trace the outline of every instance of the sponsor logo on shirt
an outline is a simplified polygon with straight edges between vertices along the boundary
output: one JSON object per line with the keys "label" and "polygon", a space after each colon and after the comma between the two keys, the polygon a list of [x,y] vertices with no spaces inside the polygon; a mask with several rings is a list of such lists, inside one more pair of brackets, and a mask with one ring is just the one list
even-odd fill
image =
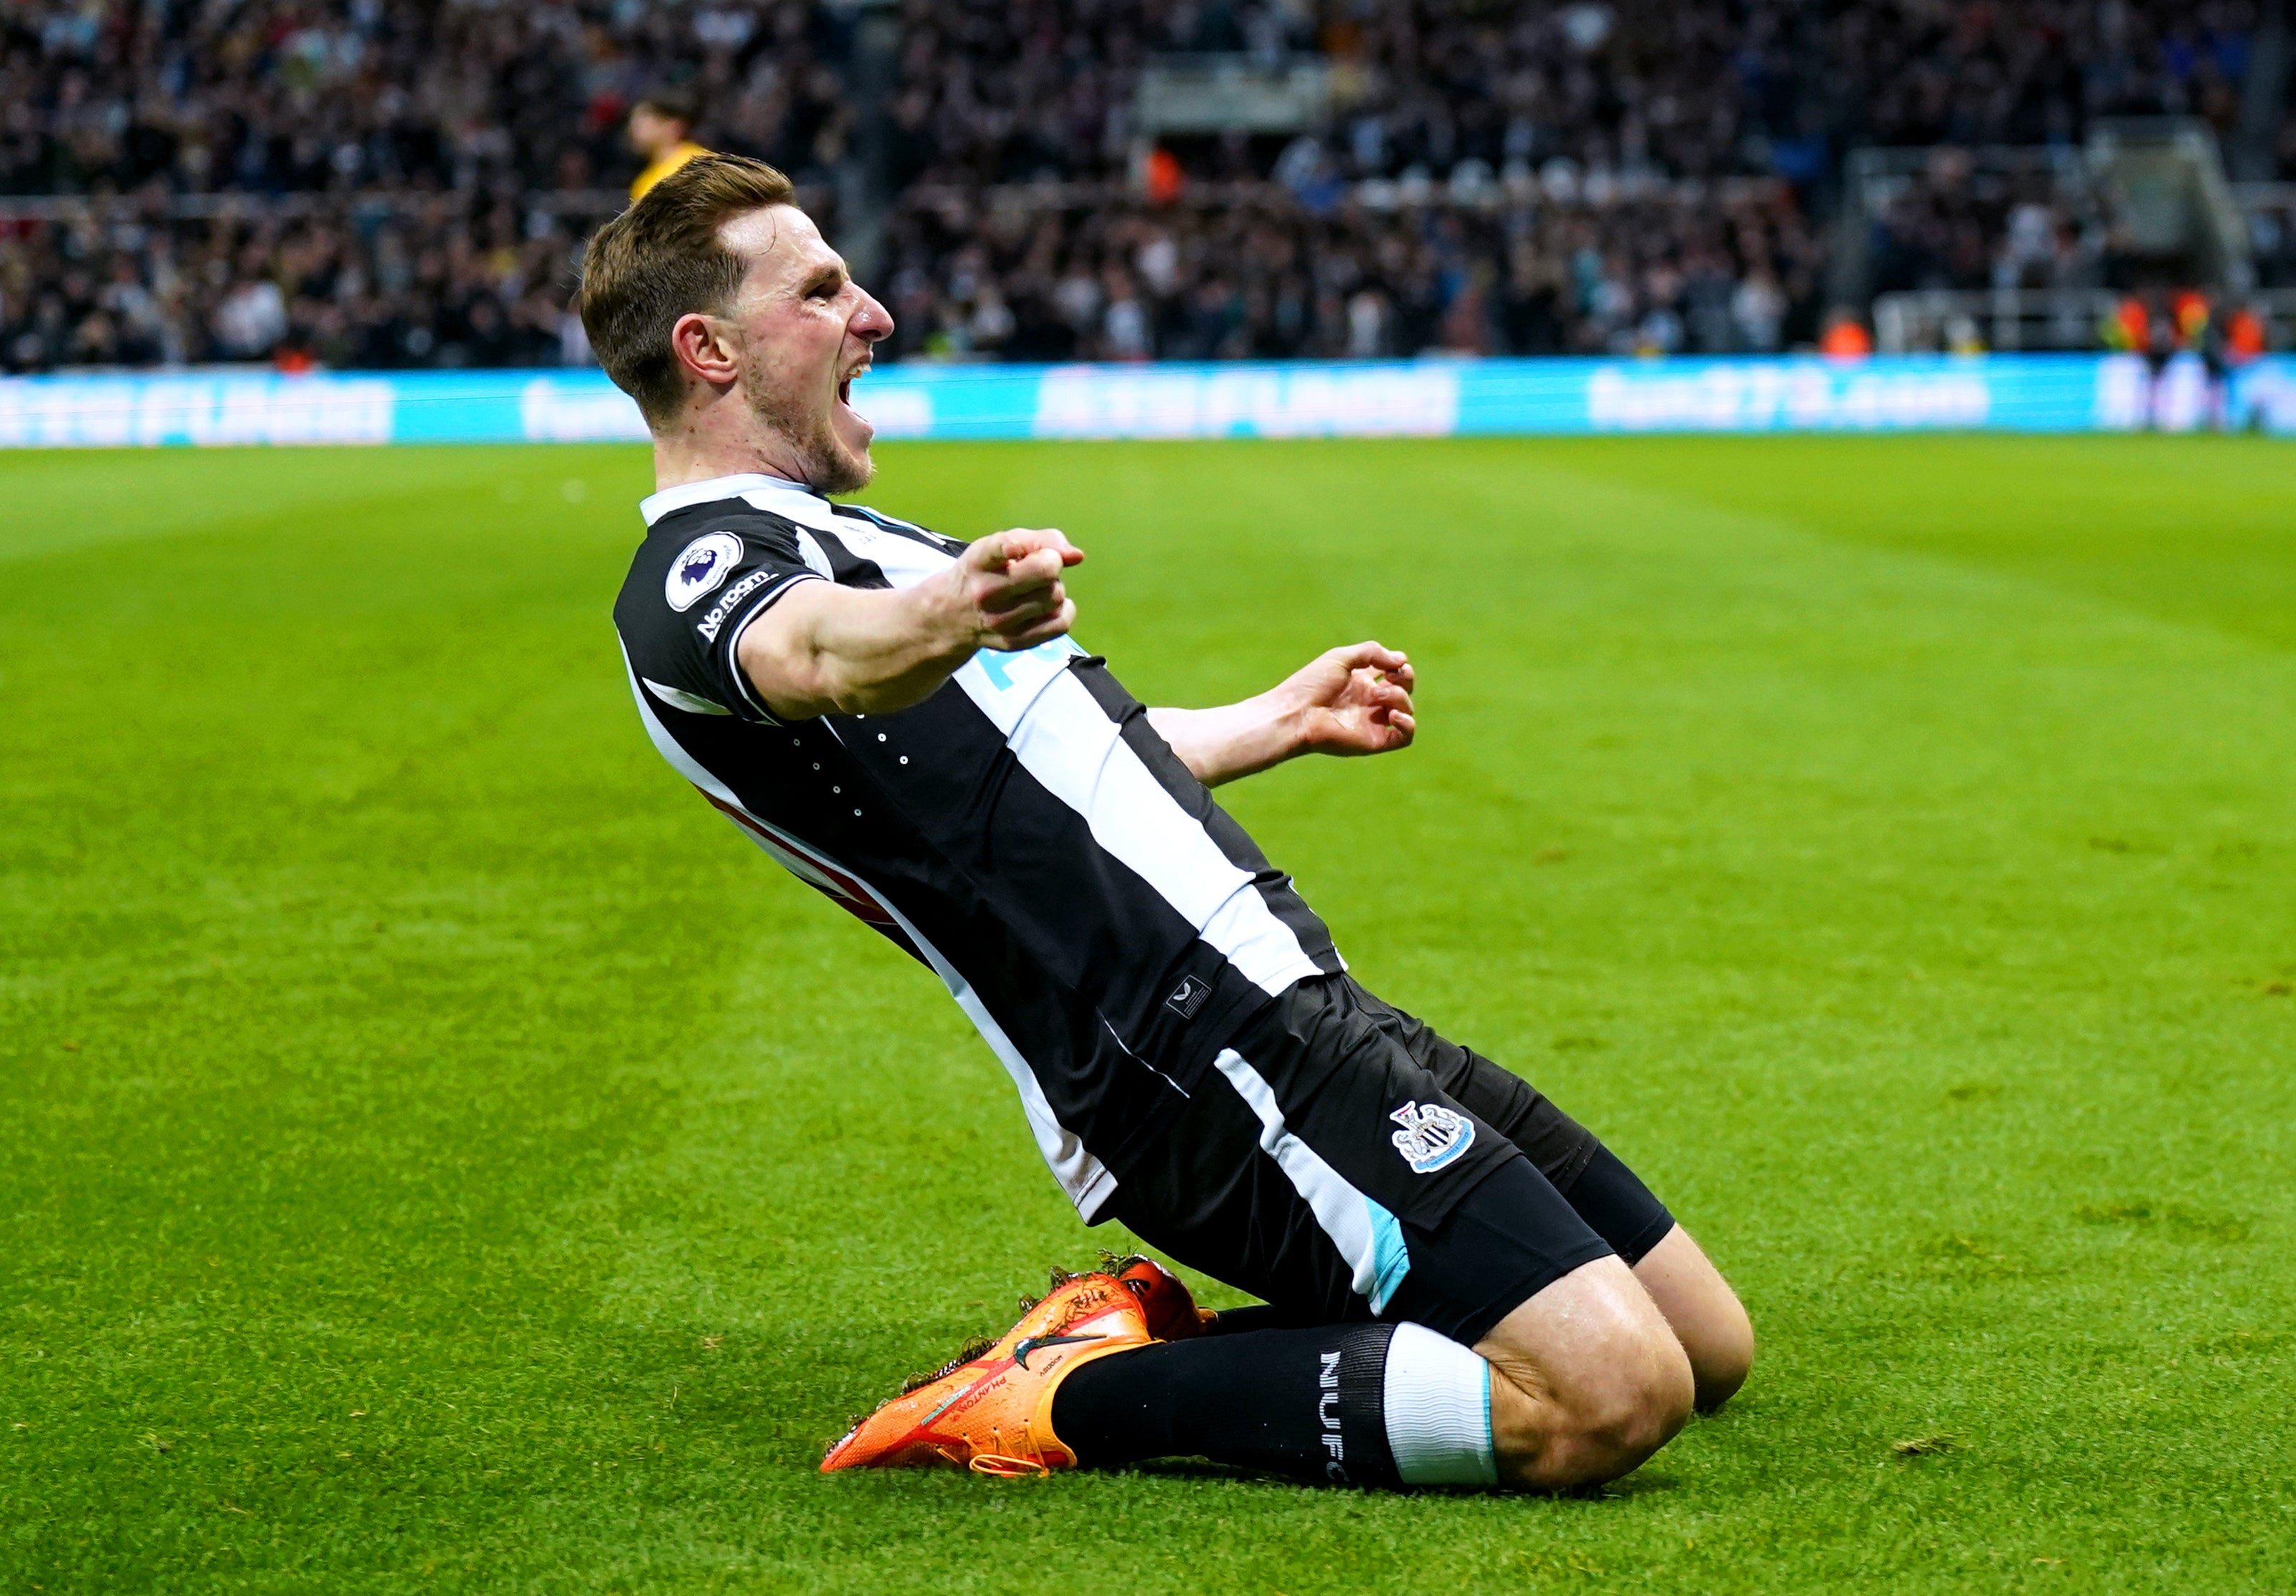
{"label": "sponsor logo on shirt", "polygon": [[741,539],[730,533],[720,531],[705,534],[687,544],[672,563],[665,581],[665,599],[674,610],[683,613],[705,594],[718,587],[742,560],[744,550]]}
{"label": "sponsor logo on shirt", "polygon": [[1451,1164],[1472,1145],[1476,1132],[1472,1121],[1444,1106],[1407,1101],[1387,1117],[1403,1128],[1392,1134],[1390,1141],[1415,1174],[1431,1174]]}
{"label": "sponsor logo on shirt", "polygon": [[696,626],[704,640],[713,642],[724,623],[741,600],[759,587],[775,579],[776,573],[763,570],[753,572],[728,590]]}

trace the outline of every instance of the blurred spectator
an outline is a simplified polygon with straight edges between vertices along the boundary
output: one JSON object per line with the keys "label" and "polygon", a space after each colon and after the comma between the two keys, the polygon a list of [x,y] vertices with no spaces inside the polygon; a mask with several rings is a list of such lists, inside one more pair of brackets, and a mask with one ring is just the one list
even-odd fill
{"label": "blurred spectator", "polygon": [[627,130],[630,145],[646,163],[631,184],[628,193],[633,204],[662,179],[690,160],[711,152],[689,137],[697,119],[695,101],[691,92],[679,88],[659,89],[640,99],[631,110]]}
{"label": "blurred spectator", "polygon": [[2230,367],[2238,368],[2261,356],[2267,348],[2266,324],[2251,305],[2239,304],[2234,307],[2223,322],[2222,342],[2223,357]]}
{"label": "blurred spectator", "polygon": [[1819,352],[1831,359],[1861,359],[1872,354],[1874,347],[1872,336],[1857,313],[1845,307],[1837,307],[1828,314],[1825,328],[1818,342]]}
{"label": "blurred spectator", "polygon": [[2284,185],[2270,201],[2251,206],[2246,212],[2259,286],[2268,289],[2296,288],[2296,184]]}

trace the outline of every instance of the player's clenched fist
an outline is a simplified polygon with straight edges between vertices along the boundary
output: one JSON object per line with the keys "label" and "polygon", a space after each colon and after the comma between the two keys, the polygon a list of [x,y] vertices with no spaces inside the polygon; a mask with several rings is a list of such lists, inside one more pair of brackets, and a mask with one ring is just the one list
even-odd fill
{"label": "player's clenched fist", "polygon": [[1068,633],[1077,612],[1062,579],[1062,572],[1086,558],[1057,528],[1022,528],[996,533],[971,544],[945,577],[955,587],[967,623],[974,628],[978,646],[1002,651],[1025,650]]}

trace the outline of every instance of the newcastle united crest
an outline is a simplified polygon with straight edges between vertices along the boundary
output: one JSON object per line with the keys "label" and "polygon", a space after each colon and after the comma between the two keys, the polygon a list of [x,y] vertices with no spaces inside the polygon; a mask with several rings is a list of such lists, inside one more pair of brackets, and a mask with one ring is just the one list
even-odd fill
{"label": "newcastle united crest", "polygon": [[1388,1117],[1402,1128],[1391,1134],[1392,1143],[1415,1173],[1429,1174],[1445,1167],[1467,1150],[1474,1139],[1474,1123],[1457,1112],[1440,1105],[1407,1101]]}

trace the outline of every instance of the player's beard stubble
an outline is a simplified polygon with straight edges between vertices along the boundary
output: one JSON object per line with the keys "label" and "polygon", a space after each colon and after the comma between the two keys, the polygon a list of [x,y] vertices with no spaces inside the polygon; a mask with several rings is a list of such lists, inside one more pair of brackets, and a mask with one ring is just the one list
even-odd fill
{"label": "player's beard stubble", "polygon": [[865,450],[855,451],[836,435],[832,408],[816,408],[807,405],[784,385],[776,386],[768,372],[753,364],[742,370],[743,397],[762,422],[792,446],[803,467],[806,484],[823,495],[849,494],[864,487],[873,478],[873,463]]}

